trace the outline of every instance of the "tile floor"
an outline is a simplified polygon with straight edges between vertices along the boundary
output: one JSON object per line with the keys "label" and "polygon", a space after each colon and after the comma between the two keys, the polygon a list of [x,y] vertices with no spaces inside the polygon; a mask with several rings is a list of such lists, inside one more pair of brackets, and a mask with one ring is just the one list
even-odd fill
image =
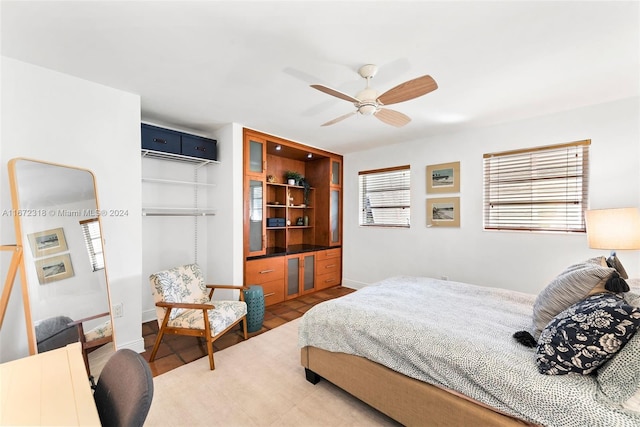
{"label": "tile floor", "polygon": [[[309,309],[320,302],[342,296],[354,291],[354,289],[337,286],[266,307],[264,320],[262,329],[254,333],[249,333],[249,337],[255,336],[300,317]],[[157,376],[207,355],[206,344],[201,339],[194,337],[171,335],[165,335],[159,349],[155,359],[150,365],[153,375]],[[145,344],[145,352],[141,355],[148,360],[157,335],[158,327],[157,320],[142,324],[142,332]],[[224,335],[214,342],[214,353],[244,340],[239,326]]]}

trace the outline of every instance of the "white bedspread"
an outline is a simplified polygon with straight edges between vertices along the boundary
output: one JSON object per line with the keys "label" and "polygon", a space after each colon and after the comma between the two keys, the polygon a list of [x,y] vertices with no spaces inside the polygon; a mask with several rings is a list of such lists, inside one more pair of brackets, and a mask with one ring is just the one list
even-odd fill
{"label": "white bedspread", "polygon": [[640,415],[611,407],[596,399],[597,385],[595,377],[576,375],[549,376],[538,373],[535,361],[535,350],[520,345],[512,338],[513,332],[530,329],[533,303],[536,296],[517,292],[421,277],[394,277],[340,298],[319,304],[307,312],[300,321],[299,347],[312,346],[331,351],[361,356],[419,380],[456,390],[472,398],[520,418],[548,426],[640,426]]}

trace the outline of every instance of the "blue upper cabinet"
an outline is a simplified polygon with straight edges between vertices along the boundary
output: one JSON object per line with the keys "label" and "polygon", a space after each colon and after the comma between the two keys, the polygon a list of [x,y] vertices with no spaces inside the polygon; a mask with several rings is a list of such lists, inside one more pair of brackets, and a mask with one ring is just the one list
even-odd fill
{"label": "blue upper cabinet", "polygon": [[206,138],[187,134],[182,134],[181,144],[182,143],[181,154],[188,156],[208,159],[209,160],[217,160],[217,145],[216,140]]}
{"label": "blue upper cabinet", "polygon": [[187,157],[217,161],[217,141],[213,139],[192,135],[143,123],[141,126],[141,148],[144,150],[149,150],[153,152],[175,154]]}

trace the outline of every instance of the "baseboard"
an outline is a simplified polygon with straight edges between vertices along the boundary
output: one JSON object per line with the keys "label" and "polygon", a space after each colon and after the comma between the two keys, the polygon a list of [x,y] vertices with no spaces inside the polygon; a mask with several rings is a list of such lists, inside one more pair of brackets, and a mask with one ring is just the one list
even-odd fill
{"label": "baseboard", "polygon": [[361,289],[369,285],[369,283],[360,282],[352,280],[344,279],[343,277],[341,286],[346,287],[352,289],[357,289],[355,290]]}
{"label": "baseboard", "polygon": [[119,343],[118,342],[117,349],[121,349],[125,348],[130,349],[139,353],[143,353],[145,351],[144,340],[145,339],[141,338],[134,341],[132,341],[125,343]]}
{"label": "baseboard", "polygon": [[150,309],[152,310],[146,310],[141,313],[142,323],[145,323],[151,321],[157,321],[157,315],[155,309]]}

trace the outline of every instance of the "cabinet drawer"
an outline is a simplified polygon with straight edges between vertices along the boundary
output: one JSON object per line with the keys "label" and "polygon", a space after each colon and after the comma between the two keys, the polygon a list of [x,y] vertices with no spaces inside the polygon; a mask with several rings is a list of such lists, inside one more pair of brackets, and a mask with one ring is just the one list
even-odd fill
{"label": "cabinet drawer", "polygon": [[191,135],[183,134],[182,137],[182,149],[181,154],[188,156],[202,158],[212,160],[217,160],[217,144],[216,140]]}
{"label": "cabinet drawer", "polygon": [[323,289],[334,286],[339,285],[341,282],[340,271],[336,271],[326,274],[320,274],[316,276],[316,289],[320,290]]}
{"label": "cabinet drawer", "polygon": [[181,154],[181,138],[179,133],[169,130],[145,124],[141,124],[141,129],[142,149],[158,151],[176,154]]}
{"label": "cabinet drawer", "polygon": [[265,301],[265,306],[267,306],[284,301],[284,279],[280,279],[268,282],[262,284]]}
{"label": "cabinet drawer", "polygon": [[272,258],[267,258],[248,261],[246,263],[246,269],[245,284],[248,286],[254,284],[261,284],[275,280],[284,278],[284,257],[274,257]]}
{"label": "cabinet drawer", "polygon": [[316,271],[319,275],[336,272],[339,272],[340,270],[341,263],[339,258],[329,258],[325,259],[317,260],[316,265]]}
{"label": "cabinet drawer", "polygon": [[320,259],[335,258],[340,258],[341,256],[341,248],[334,248],[336,249],[331,249],[319,251],[317,253],[317,259],[322,260]]}

